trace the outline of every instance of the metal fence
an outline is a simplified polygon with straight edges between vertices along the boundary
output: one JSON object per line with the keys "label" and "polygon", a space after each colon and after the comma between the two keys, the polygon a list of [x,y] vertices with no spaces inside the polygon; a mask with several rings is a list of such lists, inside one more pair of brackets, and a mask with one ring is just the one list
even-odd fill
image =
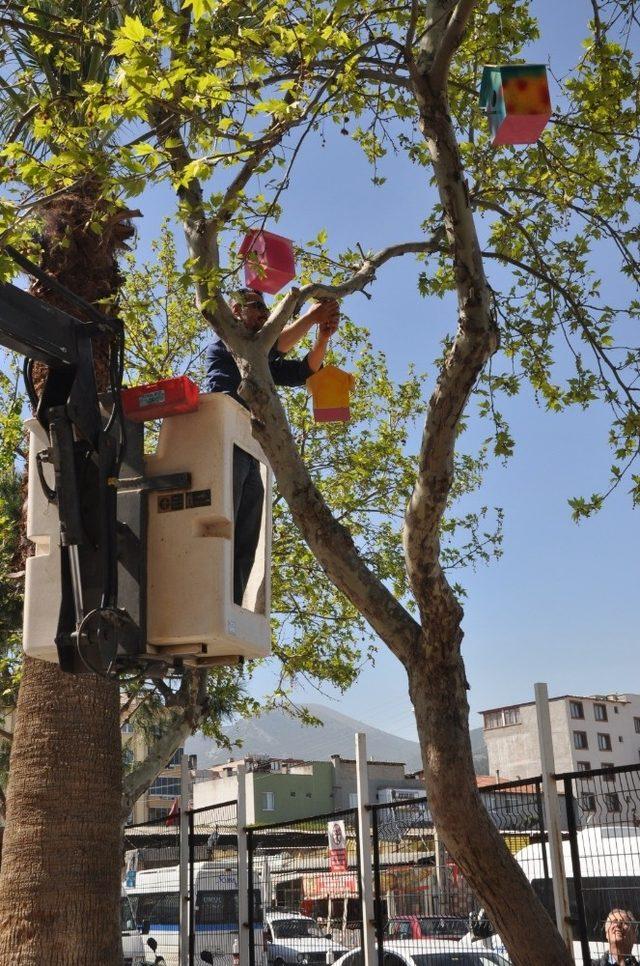
{"label": "metal fence", "polygon": [[[640,913],[640,766],[627,766],[569,773],[556,776],[561,784],[567,809],[567,840],[564,844],[565,870],[574,936],[579,948],[576,952],[576,961],[597,963],[608,947],[605,941],[604,927],[607,916],[614,909],[629,910],[636,922]],[[633,952],[640,960],[640,946],[636,945]]]}
{"label": "metal fence", "polygon": [[261,948],[253,945],[250,950],[250,966],[283,966],[290,963],[304,963],[310,966],[324,966],[353,948],[361,949],[363,922],[359,869],[359,844],[357,810],[346,811],[248,829],[249,885],[249,912],[250,926],[256,927],[258,911],[263,913],[263,942]]}
{"label": "metal fence", "polygon": [[[188,812],[188,891],[189,897],[188,960],[191,965],[201,963],[201,953],[208,949],[218,966],[232,966],[234,945],[240,930],[238,895],[238,837],[236,801]],[[125,831],[125,887],[137,922],[145,931],[145,942],[155,944],[154,951],[165,959],[166,966],[179,966],[180,924],[180,879],[179,874],[180,840],[179,815],[157,821],[128,827]]]}
{"label": "metal fence", "polygon": [[[188,812],[189,965],[200,966],[202,953],[208,950],[217,966],[234,966],[234,945],[240,935],[251,937],[245,946],[249,966],[323,966],[345,955],[343,966],[361,966],[368,925],[374,930],[378,966],[429,966],[461,961],[466,965],[509,962],[500,937],[486,935],[486,924],[479,920],[480,903],[438,835],[425,797],[368,806],[364,826],[370,829],[371,867],[364,870],[373,886],[373,905],[364,911],[361,860],[358,809],[239,830],[236,802]],[[640,910],[640,765],[555,775],[560,808],[565,877],[576,964],[597,964],[606,950],[604,923],[611,909],[628,909],[635,918]],[[144,924],[168,966],[179,965],[179,826],[166,819],[125,829],[125,884],[138,924]],[[479,792],[490,817],[553,918],[554,908],[547,826],[540,777],[485,788]],[[640,946],[632,951],[640,962]]]}
{"label": "metal fence", "polygon": [[[476,936],[471,930],[472,924],[479,921],[481,905],[455,861],[438,838],[426,797],[371,807],[373,848],[374,910],[377,955],[380,966],[395,966],[399,955],[423,956],[428,952],[440,956],[443,963],[448,962],[466,946],[471,944],[469,963],[493,962],[492,956],[505,953],[500,937]],[[493,787],[482,791],[481,798],[510,851],[516,853],[541,840],[544,834],[544,818],[540,780],[536,779]],[[543,866],[543,879],[551,892],[549,872],[546,862]]]}

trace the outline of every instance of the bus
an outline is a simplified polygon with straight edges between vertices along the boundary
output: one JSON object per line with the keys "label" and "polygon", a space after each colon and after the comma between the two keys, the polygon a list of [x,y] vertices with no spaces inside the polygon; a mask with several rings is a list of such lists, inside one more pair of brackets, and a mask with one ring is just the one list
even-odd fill
{"label": "bus", "polygon": [[[239,934],[238,888],[237,869],[210,862],[196,862],[193,867],[195,904],[195,961],[199,962],[200,953],[206,949],[212,954],[217,966],[232,966],[233,945]],[[149,937],[157,942],[157,954],[165,958],[166,966],[179,966],[179,928],[180,912],[179,889],[179,866],[173,866],[137,871],[134,886],[126,887],[136,921],[145,924]],[[263,925],[261,890],[257,887],[254,891],[253,934],[257,964],[261,964],[264,958],[262,937]]]}

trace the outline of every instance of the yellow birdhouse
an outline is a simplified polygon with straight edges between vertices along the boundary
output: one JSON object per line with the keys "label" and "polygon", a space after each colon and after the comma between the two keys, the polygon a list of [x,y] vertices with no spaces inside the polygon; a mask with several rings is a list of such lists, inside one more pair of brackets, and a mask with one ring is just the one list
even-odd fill
{"label": "yellow birdhouse", "polygon": [[327,365],[320,369],[306,380],[307,391],[312,395],[314,417],[316,422],[329,422],[348,421],[350,417],[350,393],[356,383],[353,375],[333,365]]}

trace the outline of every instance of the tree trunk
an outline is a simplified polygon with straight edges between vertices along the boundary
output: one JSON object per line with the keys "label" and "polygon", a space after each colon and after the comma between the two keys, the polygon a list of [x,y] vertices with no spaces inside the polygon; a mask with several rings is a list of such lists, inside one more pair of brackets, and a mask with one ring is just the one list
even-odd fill
{"label": "tree trunk", "polygon": [[[17,708],[7,793],[7,818],[0,875],[0,966],[116,966],[123,961],[119,920],[121,867],[120,829],[121,825],[122,767],[118,684],[88,673],[77,677],[62,673],[56,665],[25,658]],[[68,194],[54,197],[43,214],[42,269],[89,302],[114,298],[122,281],[115,257],[133,231],[127,218],[133,213],[121,208],[115,211],[100,199],[100,183],[89,179]],[[99,389],[107,385],[108,344],[94,339],[94,362]],[[32,284],[32,293],[78,317],[78,308],[39,282]],[[95,214],[102,214],[102,235],[95,234]],[[33,379],[39,393],[44,374],[42,370]]]}
{"label": "tree trunk", "polygon": [[[530,885],[490,818],[477,791],[469,733],[465,675],[462,658],[458,655],[457,659],[441,661],[433,657],[408,668],[410,692],[415,711],[430,809],[436,826],[448,851],[460,867],[473,891],[479,897],[496,929],[507,947],[515,966],[572,966],[573,959],[541,903],[534,899]],[[456,650],[449,644],[445,651]]]}
{"label": "tree trunk", "polygon": [[7,818],[0,876],[0,966],[87,966],[98,963],[111,965],[121,963],[121,941],[119,920],[121,770],[118,684],[89,675],[75,678],[60,671],[54,664],[26,658],[17,707],[7,798]]}

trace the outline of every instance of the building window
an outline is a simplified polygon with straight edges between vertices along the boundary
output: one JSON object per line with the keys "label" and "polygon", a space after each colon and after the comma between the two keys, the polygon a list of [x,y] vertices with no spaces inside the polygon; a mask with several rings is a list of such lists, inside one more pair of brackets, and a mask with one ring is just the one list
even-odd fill
{"label": "building window", "polygon": [[587,749],[588,747],[587,735],[586,732],[580,731],[573,731],[573,741],[575,749]]}
{"label": "building window", "polygon": [[[125,722],[121,727],[121,734],[129,734],[133,733],[133,725],[129,722]],[[634,720],[640,721],[640,719],[636,719]],[[639,728],[635,730],[640,730]]]}
{"label": "building window", "polygon": [[619,739],[619,743],[623,743],[623,736],[619,736],[618,741]]}
{"label": "building window", "polygon": [[598,745],[599,750],[610,751],[612,750],[611,739],[610,735],[606,733],[598,733],[597,737]]}
{"label": "building window", "polygon": [[275,793],[271,791],[267,792],[263,793],[262,797],[263,809],[265,811],[275,811]]}
{"label": "building window", "polygon": [[577,771],[586,771],[590,770],[591,766],[589,761],[580,761],[576,762]]}
{"label": "building window", "polygon": [[123,748],[122,755],[123,768],[129,768],[133,764],[134,760],[134,751],[129,747],[127,746]]}
{"label": "building window", "polygon": [[357,792],[349,792],[349,808],[358,808],[358,799]]}
{"label": "building window", "polygon": [[570,701],[570,715],[572,719],[584,719],[584,714],[583,703],[580,701]]}
{"label": "building window", "polygon": [[163,797],[175,797],[180,795],[180,778],[176,778],[162,775],[156,778],[149,789],[149,796],[155,795]]}
{"label": "building window", "polygon": [[519,724],[521,720],[520,711],[520,707],[513,707],[490,712],[484,714],[484,726],[485,730],[489,730]]}
{"label": "building window", "polygon": [[163,819],[167,817],[169,810],[168,808],[156,807],[151,807],[148,809],[149,821],[158,821]]}
{"label": "building window", "polygon": [[296,797],[296,793],[295,791],[291,791],[290,793],[290,797]]}
{"label": "building window", "polygon": [[597,703],[593,705],[595,720],[600,721],[608,721],[607,710],[605,705]]}
{"label": "building window", "polygon": [[621,803],[618,794],[614,792],[615,793],[606,793],[604,797],[606,806],[609,813],[621,811]]}
{"label": "building window", "polygon": [[183,748],[178,748],[166,766],[168,768],[180,765],[183,756],[184,750]]}
{"label": "building window", "polygon": [[610,782],[615,782],[615,775],[613,771],[614,766],[613,763],[601,763],[601,767],[605,769],[609,772],[603,776],[605,781]]}
{"label": "building window", "polygon": [[591,794],[585,794],[581,796],[581,807],[583,811],[591,812],[595,812],[596,808],[595,795]]}
{"label": "building window", "polygon": [[634,717],[634,724],[635,732],[640,734],[640,717]]}

